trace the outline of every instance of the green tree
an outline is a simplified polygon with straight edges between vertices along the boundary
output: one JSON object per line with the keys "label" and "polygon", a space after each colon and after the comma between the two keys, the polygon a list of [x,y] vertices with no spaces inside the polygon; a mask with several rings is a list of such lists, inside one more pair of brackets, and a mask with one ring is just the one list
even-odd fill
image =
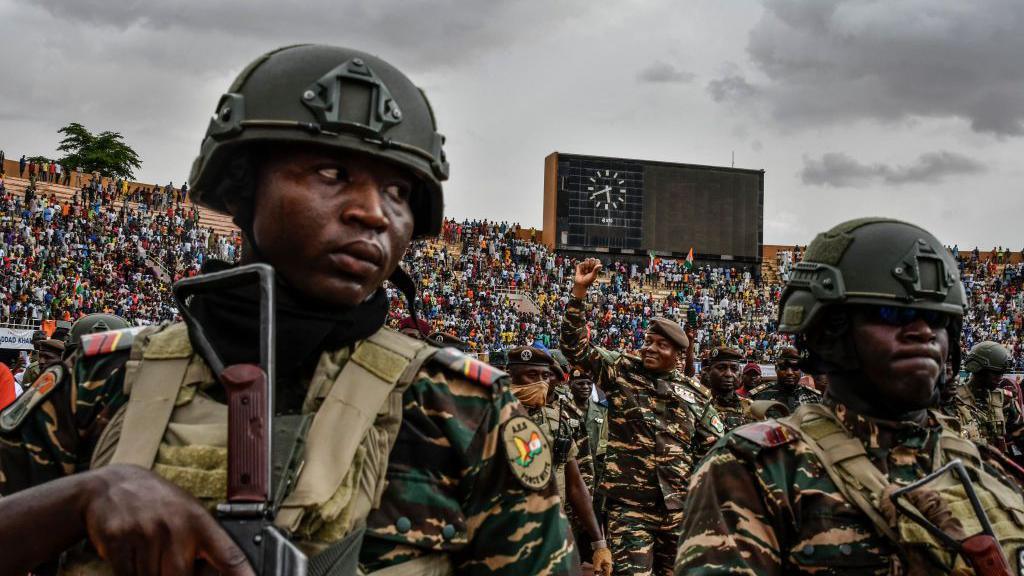
{"label": "green tree", "polygon": [[57,131],[65,136],[57,149],[65,154],[59,159],[59,163],[70,169],[81,167],[85,173],[99,172],[102,176],[130,180],[134,179],[134,172],[141,167],[141,161],[135,151],[126,143],[120,133],[108,131],[92,134],[81,123],[73,122]]}

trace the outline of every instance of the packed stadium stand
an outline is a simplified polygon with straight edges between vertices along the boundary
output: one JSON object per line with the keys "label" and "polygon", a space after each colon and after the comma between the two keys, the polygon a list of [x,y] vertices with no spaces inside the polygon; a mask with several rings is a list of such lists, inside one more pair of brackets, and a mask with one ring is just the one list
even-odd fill
{"label": "packed stadium stand", "polygon": [[[44,182],[31,183],[8,172],[0,191],[0,260],[4,274],[0,278],[0,324],[10,327],[37,327],[42,319],[73,319],[90,312],[105,311],[120,314],[136,325],[176,318],[169,287],[173,280],[198,273],[207,258],[236,261],[242,241],[229,217],[177,199],[142,195],[136,186],[126,195],[107,187],[73,187]],[[470,343],[478,354],[535,341],[554,348],[576,261],[550,251],[537,241],[537,234],[510,223],[446,220],[440,238],[414,243],[403,262],[418,283],[420,315],[436,330],[450,333]],[[767,362],[786,340],[775,332],[778,297],[790,267],[800,258],[799,248],[767,246],[760,269],[691,267],[683,260],[654,259],[648,266],[610,262],[591,296],[592,331],[599,343],[613,349],[639,347],[650,316],[665,315],[684,322],[693,333],[697,354],[721,343],[739,347],[754,361]],[[1024,265],[1016,252],[956,252],[970,300],[962,344],[966,348],[983,339],[996,339],[1011,348],[1017,368],[1024,368]],[[391,291],[393,325],[408,313],[398,291]]]}

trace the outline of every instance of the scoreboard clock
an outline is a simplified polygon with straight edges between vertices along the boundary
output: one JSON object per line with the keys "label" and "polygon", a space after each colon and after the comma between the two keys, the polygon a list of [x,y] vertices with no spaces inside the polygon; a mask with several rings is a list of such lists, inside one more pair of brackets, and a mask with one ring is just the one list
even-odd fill
{"label": "scoreboard clock", "polygon": [[692,249],[697,260],[759,264],[762,257],[763,240],[764,170],[551,152],[544,160],[544,181],[542,242],[550,248],[580,257],[602,254],[624,254],[622,261],[642,262],[650,253],[682,259]]}
{"label": "scoreboard clock", "polygon": [[643,186],[643,168],[641,164],[634,162],[595,158],[582,159],[568,158],[559,163],[559,180],[562,196],[568,200],[568,212],[566,222],[566,244],[598,248],[639,249],[642,240]]}

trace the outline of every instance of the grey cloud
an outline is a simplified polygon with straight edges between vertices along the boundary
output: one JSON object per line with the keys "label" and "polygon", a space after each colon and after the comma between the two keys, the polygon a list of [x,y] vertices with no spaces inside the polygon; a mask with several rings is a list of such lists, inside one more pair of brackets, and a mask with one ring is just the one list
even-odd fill
{"label": "grey cloud", "polygon": [[980,173],[986,170],[985,165],[964,155],[947,151],[937,151],[923,154],[912,163],[904,165],[890,165],[881,163],[869,164],[861,163],[845,153],[826,153],[818,159],[804,157],[804,166],[800,175],[804,184],[839,188],[846,187],[861,187],[879,183],[895,185],[910,184],[933,184],[941,182],[950,177]]}
{"label": "grey cloud", "polygon": [[739,103],[743,103],[755,97],[759,92],[758,88],[751,84],[741,75],[730,75],[709,82],[707,89],[713,100],[717,102]]}
{"label": "grey cloud", "polygon": [[640,71],[637,75],[638,81],[650,83],[690,83],[694,78],[694,74],[677,69],[674,65],[663,61],[656,61],[646,68]]}
{"label": "grey cloud", "polygon": [[1024,25],[1024,3],[1014,0],[967,2],[960,0],[898,0],[867,2],[860,0],[764,0],[765,13],[748,35],[747,53],[757,72],[757,82],[747,82],[742,75],[726,75],[708,85],[711,97],[720,102],[733,102],[750,93],[758,93],[760,104],[781,124],[791,127],[828,124],[866,119],[889,122],[918,117],[963,119],[974,131],[1005,136],[1024,136],[1024,35],[1018,33]]}
{"label": "grey cloud", "polygon": [[[434,2],[335,0],[280,1],[276,0],[194,0],[114,2],[103,0],[18,0],[24,9],[41,8],[57,21],[91,24],[102,35],[114,30],[124,37],[138,36],[142,40],[131,44],[165,60],[177,60],[178,50],[194,51],[198,46],[186,44],[191,39],[202,38],[200,57],[189,59],[191,72],[222,68],[228,62],[235,64],[234,53],[252,55],[254,45],[261,49],[296,42],[321,42],[380,50],[400,63],[425,68],[441,68],[479,57],[481,53],[507,45],[512,38],[542,34],[569,18],[585,12],[588,5],[581,0],[570,0],[540,7],[534,4],[507,0],[479,3],[466,0],[441,0]],[[226,56],[221,47],[232,48],[241,45]]]}

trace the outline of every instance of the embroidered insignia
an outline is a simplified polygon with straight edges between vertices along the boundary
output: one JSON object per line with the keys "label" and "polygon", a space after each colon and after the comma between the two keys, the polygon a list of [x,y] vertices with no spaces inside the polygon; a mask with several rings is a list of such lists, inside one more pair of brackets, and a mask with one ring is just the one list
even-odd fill
{"label": "embroidered insignia", "polygon": [[520,356],[523,361],[529,361],[532,357],[532,351],[528,349],[526,349],[521,352]]}
{"label": "embroidered insignia", "polygon": [[0,413],[0,431],[11,432],[18,428],[33,408],[43,401],[57,386],[63,378],[65,370],[63,364],[55,364],[42,373],[32,384],[30,388],[26,390],[12,403]]}
{"label": "embroidered insignia", "polygon": [[527,489],[538,490],[547,486],[552,476],[552,455],[547,440],[536,423],[524,416],[514,416],[502,427],[502,439],[513,476]]}

